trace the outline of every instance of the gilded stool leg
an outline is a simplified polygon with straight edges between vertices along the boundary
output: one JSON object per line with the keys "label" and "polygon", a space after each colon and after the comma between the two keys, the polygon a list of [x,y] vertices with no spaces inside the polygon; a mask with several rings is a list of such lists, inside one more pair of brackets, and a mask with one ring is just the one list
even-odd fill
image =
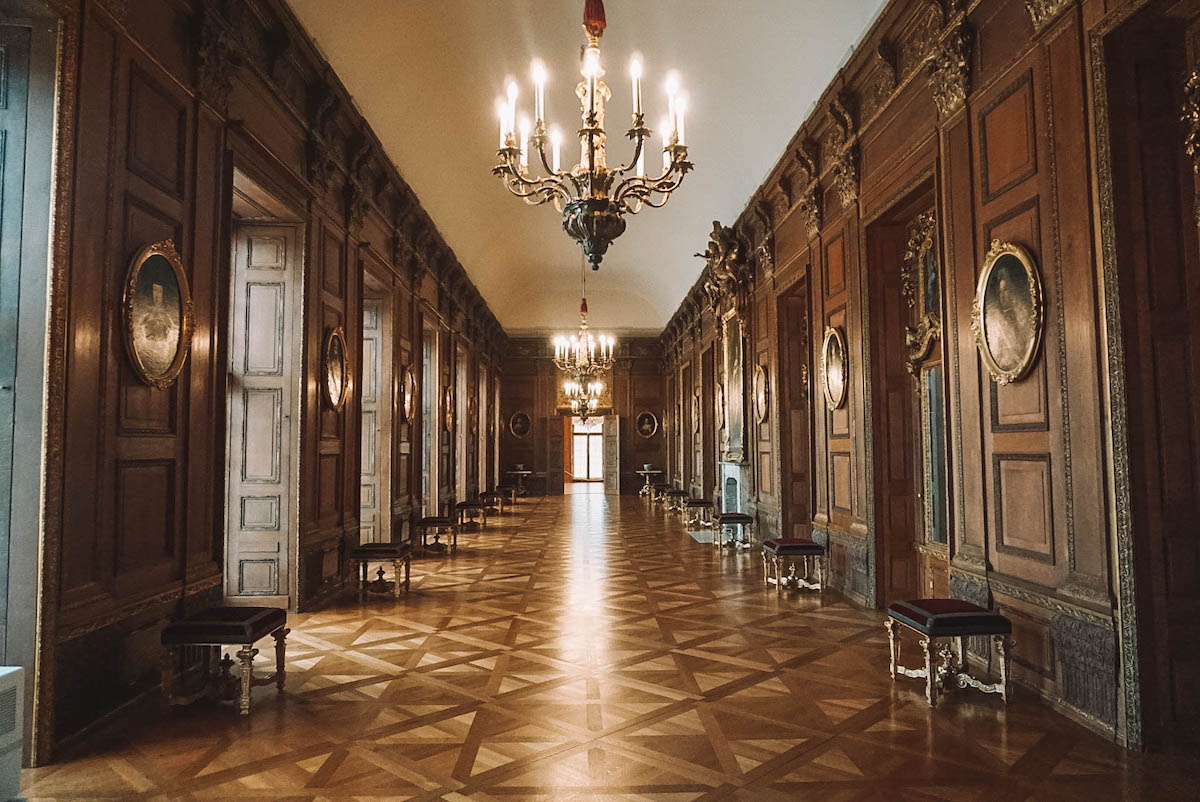
{"label": "gilded stool leg", "polygon": [[274,633],[276,662],[275,683],[278,691],[283,692],[286,678],[286,639],[288,634],[290,634],[290,629],[284,627]]}
{"label": "gilded stool leg", "polygon": [[1009,697],[1009,653],[1011,645],[1011,638],[1007,635],[995,636],[996,649],[1000,665],[1000,692],[1003,700],[1007,705]]}
{"label": "gilded stool leg", "polygon": [[783,581],[782,573],[784,566],[784,559],[781,555],[774,558],[775,567],[776,583],[777,596],[782,597]]}
{"label": "gilded stool leg", "polygon": [[896,622],[889,617],[884,623],[885,628],[888,634],[890,663],[889,670],[891,678],[894,682],[896,678],[896,671],[899,655],[899,643],[896,629],[897,627]]}
{"label": "gilded stool leg", "polygon": [[936,707],[938,687],[937,680],[937,667],[935,663],[935,646],[932,638],[927,637],[921,640],[921,646],[924,652],[926,676],[926,690],[927,700],[931,708]]}
{"label": "gilded stool leg", "polygon": [[764,578],[764,583],[770,584],[770,571],[768,557],[765,549],[762,553],[762,558]]}
{"label": "gilded stool leg", "polygon": [[240,685],[241,689],[239,707],[240,715],[249,715],[251,702],[251,691],[253,684],[253,660],[258,651],[250,645],[245,645],[236,653],[241,665]]}

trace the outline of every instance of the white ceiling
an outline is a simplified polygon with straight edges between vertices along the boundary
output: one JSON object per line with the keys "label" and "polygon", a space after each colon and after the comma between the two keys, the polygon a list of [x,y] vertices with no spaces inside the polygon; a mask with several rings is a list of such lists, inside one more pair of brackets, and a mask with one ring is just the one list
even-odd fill
{"label": "white ceiling", "polygon": [[[577,323],[580,268],[579,248],[561,229],[560,217],[551,206],[529,207],[508,193],[491,173],[499,136],[493,103],[509,75],[521,82],[521,110],[531,114],[530,59],[542,57],[551,73],[546,93],[547,117],[570,133],[578,122],[577,82],[583,1],[576,0],[288,0],[331,63],[384,146],[509,334],[569,327]],[[624,135],[631,111],[628,59],[637,50],[645,59],[644,102],[649,127],[657,129],[667,104],[661,84],[668,69],[678,69],[689,97],[688,131],[689,159],[697,166],[664,209],[649,209],[630,219],[626,233],[612,244],[599,272],[587,274],[592,328],[615,332],[661,331],[703,267],[693,253],[704,250],[712,221],[733,222],[886,0],[607,0],[608,29],[602,41],[603,61],[614,97],[608,113],[610,163],[628,161],[630,146]]]}

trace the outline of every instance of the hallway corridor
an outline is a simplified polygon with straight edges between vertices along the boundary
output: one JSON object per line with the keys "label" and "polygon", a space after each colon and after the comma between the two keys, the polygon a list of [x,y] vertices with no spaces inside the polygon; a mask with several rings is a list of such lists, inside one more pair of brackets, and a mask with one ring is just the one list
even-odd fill
{"label": "hallway corridor", "polygon": [[[758,554],[717,555],[684,532],[677,519],[635,498],[580,494],[555,499],[527,499],[485,531],[463,533],[456,558],[429,556],[414,561],[412,592],[397,604],[385,599],[292,618],[286,694],[256,689],[254,714],[240,721],[234,706],[203,703],[133,719],[82,758],[24,773],[30,799],[612,799],[1041,799],[1162,798],[1182,789],[1182,768],[1118,749],[1021,693],[1006,710],[996,698],[953,694],[932,713],[917,681],[889,682],[881,616],[852,607],[832,596],[784,595],[762,584]],[[274,657],[265,649],[258,659],[267,667]]]}

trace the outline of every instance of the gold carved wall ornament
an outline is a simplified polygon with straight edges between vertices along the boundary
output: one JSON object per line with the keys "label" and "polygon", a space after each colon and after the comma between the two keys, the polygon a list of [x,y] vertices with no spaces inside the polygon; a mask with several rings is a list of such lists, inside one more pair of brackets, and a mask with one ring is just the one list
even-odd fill
{"label": "gold carved wall ornament", "polygon": [[1041,278],[1030,254],[1021,246],[994,240],[986,256],[977,287],[977,292],[973,307],[971,325],[982,360],[995,382],[1002,386],[1024,378],[1036,361],[1044,324],[1044,299]]}
{"label": "gold carved wall ornament", "polygon": [[[1200,176],[1200,66],[1196,66],[1189,74],[1184,89],[1185,100],[1182,110],[1181,120],[1186,126],[1186,131],[1184,139],[1184,149],[1187,156],[1191,159],[1194,173]],[[1198,195],[1194,210],[1195,219],[1200,225],[1200,197]]]}
{"label": "gold carved wall ornament", "polygon": [[941,338],[941,280],[937,244],[937,222],[935,213],[932,209],[919,215],[910,227],[902,274],[902,292],[909,306],[916,314],[916,325],[906,327],[906,366],[910,374],[916,375],[918,365],[929,355],[934,342]]}
{"label": "gold carved wall ornament", "polygon": [[733,229],[715,221],[706,252],[695,254],[707,262],[702,282],[703,290],[713,308],[718,310],[726,301],[731,305],[739,319],[743,319],[747,311],[751,278],[749,270],[749,245],[743,236]]}
{"label": "gold carved wall ornament", "polygon": [[811,139],[805,138],[794,154],[803,174],[802,189],[798,192],[797,209],[803,220],[810,239],[814,239],[819,236],[822,224],[821,205],[819,201],[819,152],[817,144]]}
{"label": "gold carved wall ornament", "polygon": [[970,88],[970,32],[965,22],[961,22],[948,30],[941,38],[929,57],[930,80],[935,104],[941,117],[948,117],[963,107]]}
{"label": "gold carved wall ornament", "polygon": [[839,93],[832,101],[829,114],[832,125],[831,141],[836,151],[832,166],[834,187],[837,192],[842,207],[847,208],[858,201],[859,184],[857,144],[854,119],[849,110],[849,97],[843,93]]}
{"label": "gold carved wall ornament", "polygon": [[145,246],[136,253],[129,266],[123,293],[123,326],[126,349],[134,372],[142,382],[158,389],[166,389],[175,382],[183,368],[189,353],[195,326],[193,302],[182,260],[172,240],[165,240]]}
{"label": "gold carved wall ornament", "polygon": [[1071,4],[1073,0],[1026,0],[1026,6],[1033,22],[1036,31],[1040,32],[1054,19]]}

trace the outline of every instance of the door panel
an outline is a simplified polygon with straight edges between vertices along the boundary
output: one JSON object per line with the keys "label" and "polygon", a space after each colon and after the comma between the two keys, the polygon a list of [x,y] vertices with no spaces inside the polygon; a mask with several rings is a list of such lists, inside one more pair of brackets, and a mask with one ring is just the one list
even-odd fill
{"label": "door panel", "polygon": [[809,405],[810,373],[808,363],[811,350],[809,343],[809,298],[806,278],[801,278],[795,287],[779,300],[778,322],[780,339],[779,346],[783,367],[779,383],[782,392],[779,401],[781,413],[781,450],[783,481],[784,526],[790,537],[807,538],[811,533],[811,437]]}
{"label": "door panel", "polygon": [[17,329],[23,217],[24,174],[30,32],[28,28],[0,24],[0,322],[0,468],[0,648],[6,641],[10,526],[15,413],[15,393],[17,366]]}
{"label": "door panel", "polygon": [[603,449],[604,487],[606,495],[620,495],[620,416],[611,415],[604,418],[602,427]]}
{"label": "door panel", "polygon": [[361,391],[361,472],[360,495],[360,543],[390,541],[390,482],[389,473],[391,385],[385,374],[385,366],[390,366],[387,344],[386,312],[389,302],[378,298],[365,298],[363,306],[363,337]]}
{"label": "door panel", "polygon": [[291,549],[295,539],[296,472],[294,463],[298,421],[296,375],[298,363],[296,327],[303,313],[295,298],[300,276],[299,239],[293,227],[243,225],[236,228],[232,285],[229,394],[229,421],[225,596],[232,602],[288,606],[292,587]]}

